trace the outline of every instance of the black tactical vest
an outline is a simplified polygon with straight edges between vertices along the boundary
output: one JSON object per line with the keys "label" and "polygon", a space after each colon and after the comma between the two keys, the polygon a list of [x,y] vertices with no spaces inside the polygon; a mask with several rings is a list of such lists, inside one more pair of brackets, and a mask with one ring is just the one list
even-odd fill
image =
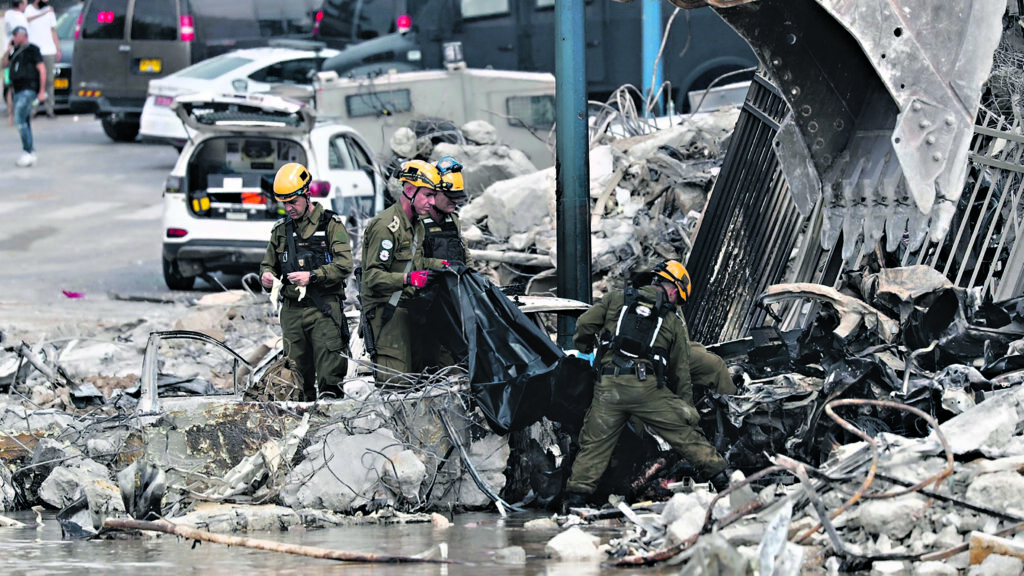
{"label": "black tactical vest", "polygon": [[286,241],[287,249],[282,260],[282,270],[286,273],[300,271],[312,271],[331,262],[330,239],[327,238],[327,227],[336,214],[329,210],[324,210],[314,231],[308,238],[302,238],[296,231],[294,220],[290,219],[286,222]]}
{"label": "black tactical vest", "polygon": [[671,304],[662,301],[660,294],[655,300],[630,287],[625,290],[624,301],[608,350],[625,359],[632,360],[654,360],[652,351],[654,343],[666,316],[671,310]]}
{"label": "black tactical vest", "polygon": [[447,217],[440,223],[429,217],[425,217],[423,223],[426,231],[422,249],[422,253],[425,257],[445,260],[453,264],[466,264],[466,255],[461,239],[459,227],[453,218]]}

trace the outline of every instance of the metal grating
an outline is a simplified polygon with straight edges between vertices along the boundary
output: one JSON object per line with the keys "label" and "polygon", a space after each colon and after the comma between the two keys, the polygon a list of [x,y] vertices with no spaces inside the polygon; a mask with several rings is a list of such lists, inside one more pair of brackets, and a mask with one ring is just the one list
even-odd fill
{"label": "metal grating", "polygon": [[1015,242],[1024,232],[1024,139],[1019,129],[1006,123],[1000,115],[982,109],[972,138],[968,177],[949,231],[941,242],[928,242],[917,252],[904,254],[903,264],[924,264],[939,270],[953,283],[964,288],[981,288],[984,294],[997,302],[1024,294],[1024,243]]}
{"label": "metal grating", "polygon": [[[820,202],[806,219],[797,211],[773,149],[774,137],[789,108],[768,81],[758,74],[750,88],[719,177],[700,222],[687,267],[693,279],[693,292],[685,312],[692,339],[709,344],[747,337],[751,328],[778,323],[783,330],[804,326],[817,307],[795,301],[768,312],[756,306],[757,297],[770,285],[787,282],[809,282],[835,286],[845,265],[841,260],[842,236],[831,251],[823,251],[818,241],[822,222]],[[1024,234],[1024,134],[991,111],[982,110],[975,126],[967,178],[950,230],[940,242],[927,241],[917,252],[905,251],[906,238],[897,253],[900,266],[923,264],[937,269],[959,287],[980,289],[996,302],[1024,295],[1024,243],[1015,241]]]}
{"label": "metal grating", "polygon": [[[823,254],[817,242],[817,233],[808,241],[801,241],[810,222],[798,212],[773,149],[773,141],[781,123],[790,110],[784,100],[767,80],[756,75],[738,119],[721,172],[701,219],[687,266],[693,280],[693,293],[685,309],[688,326],[694,340],[710,344],[745,337],[750,328],[764,324],[767,312],[753,305],[758,296],[769,286],[796,274],[814,276],[800,280],[833,283],[839,267],[821,265]],[[790,261],[799,245],[804,265]],[[821,221],[815,210],[812,221]]]}

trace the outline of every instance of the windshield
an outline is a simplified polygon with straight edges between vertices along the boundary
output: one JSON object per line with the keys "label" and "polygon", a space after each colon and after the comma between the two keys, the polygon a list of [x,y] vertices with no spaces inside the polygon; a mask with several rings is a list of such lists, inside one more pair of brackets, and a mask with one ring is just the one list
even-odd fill
{"label": "windshield", "polygon": [[184,69],[174,75],[178,77],[192,78],[210,80],[221,76],[252,62],[252,59],[229,55],[222,55],[204,61]]}
{"label": "windshield", "polygon": [[324,17],[320,24],[319,32],[321,36],[333,38],[343,38],[348,41],[367,40],[396,31],[395,22],[398,15],[407,13],[405,6],[408,2],[401,0],[333,0],[328,3],[329,8],[324,10]]}
{"label": "windshield", "polygon": [[229,2],[221,1],[193,2],[192,9],[197,19],[197,26],[201,26],[206,37],[211,41],[229,39],[235,42],[242,39],[265,38],[287,36],[307,37],[312,34],[317,13],[323,5],[323,0],[246,0]]}
{"label": "windshield", "polygon": [[81,3],[70,8],[59,17],[56,23],[56,29],[59,39],[64,40],[68,40],[73,39],[75,26],[79,15],[81,11]]}

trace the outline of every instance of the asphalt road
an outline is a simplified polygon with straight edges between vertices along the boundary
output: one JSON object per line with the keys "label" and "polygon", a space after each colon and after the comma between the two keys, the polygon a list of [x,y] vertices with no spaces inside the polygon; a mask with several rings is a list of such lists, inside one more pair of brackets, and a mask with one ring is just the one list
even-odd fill
{"label": "asphalt road", "polygon": [[[167,313],[171,305],[122,300],[112,294],[154,300],[195,298],[195,293],[173,293],[164,286],[160,261],[162,193],[164,183],[178,156],[173,147],[135,143],[115,143],[105,136],[98,121],[90,116],[60,115],[56,119],[38,118],[32,123],[39,163],[28,169],[14,166],[22,150],[17,132],[0,118],[0,285],[0,329],[12,333],[53,331],[65,326],[120,323]],[[204,281],[198,281],[197,290],[213,291]],[[83,294],[83,298],[69,298],[62,291]]]}

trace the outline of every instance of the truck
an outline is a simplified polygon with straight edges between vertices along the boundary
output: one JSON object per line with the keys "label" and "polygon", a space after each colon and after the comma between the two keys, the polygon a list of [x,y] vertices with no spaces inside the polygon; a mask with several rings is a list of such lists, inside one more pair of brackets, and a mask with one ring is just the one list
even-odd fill
{"label": "truck", "polygon": [[[429,0],[424,2],[393,0],[326,0],[320,38],[331,43],[326,34],[348,35],[342,53],[324,63],[324,70],[334,71],[342,77],[445,68],[445,44],[461,43],[463,59],[469,68],[554,73],[554,0]],[[674,7],[660,3],[662,28],[669,27],[661,60],[664,80],[669,83],[668,95],[678,110],[686,110],[688,91],[706,88],[716,79],[727,73],[749,72],[730,77],[730,81],[749,79],[758,60],[748,44],[709,8],[679,11],[673,19]],[[587,92],[591,99],[603,101],[622,85],[642,86],[652,70],[642,70],[641,4],[626,4],[604,0],[585,0],[585,11]],[[395,20],[384,20],[381,14],[392,14]]]}
{"label": "truck", "polygon": [[553,153],[546,139],[554,123],[555,79],[550,73],[473,69],[460,65],[441,70],[422,70],[406,72],[393,72],[372,77],[343,78],[332,72],[320,72],[314,79],[315,106],[319,116],[333,118],[357,130],[379,155],[386,156],[391,138],[399,128],[438,119],[457,127],[474,120],[485,120],[495,127],[499,141],[521,151],[540,169],[553,165]]}

